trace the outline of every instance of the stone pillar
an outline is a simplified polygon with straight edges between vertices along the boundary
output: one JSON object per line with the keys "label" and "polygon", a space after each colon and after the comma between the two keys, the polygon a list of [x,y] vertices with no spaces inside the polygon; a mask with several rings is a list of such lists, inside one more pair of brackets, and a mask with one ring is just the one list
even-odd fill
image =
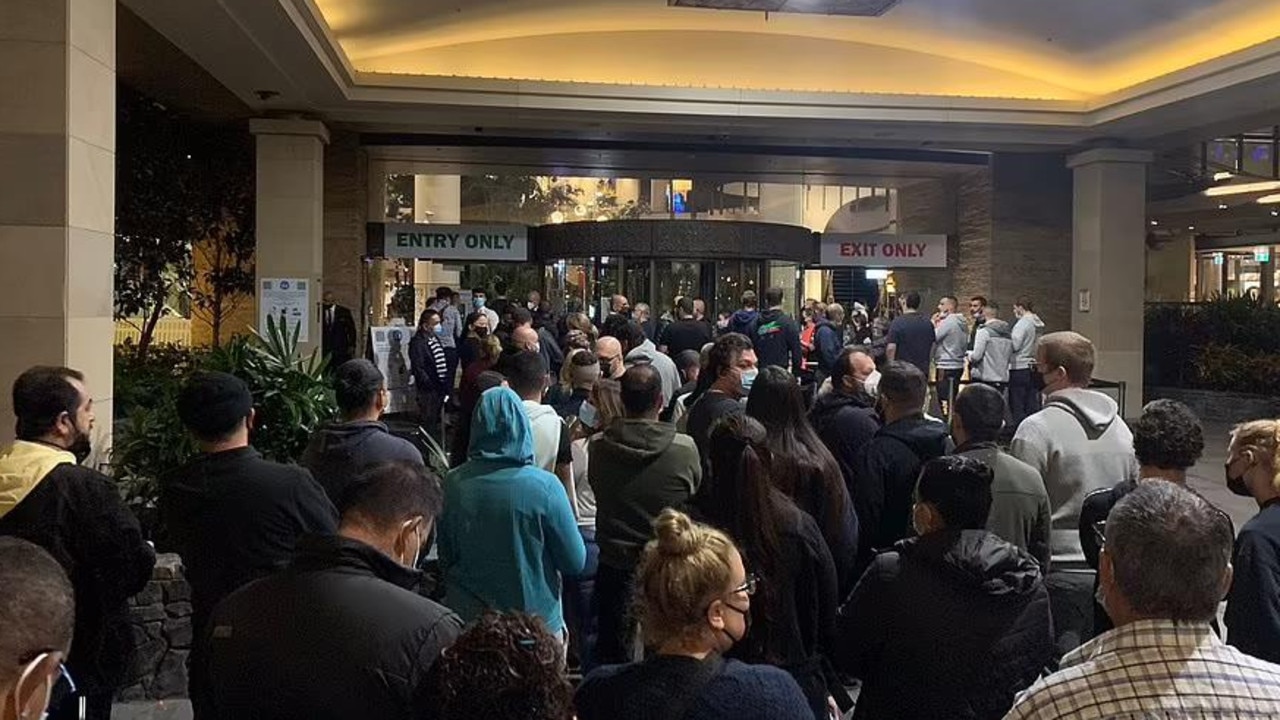
{"label": "stone pillar", "polygon": [[116,93],[116,3],[112,0],[0,0],[0,112],[0,339],[0,442],[11,440],[14,424],[9,387],[18,374],[33,364],[66,365],[83,371],[94,398],[96,417],[94,464],[110,445],[113,389],[112,375]]}
{"label": "stone pillar", "polygon": [[329,141],[328,129],[318,121],[298,119],[260,119],[250,120],[250,132],[256,136],[257,149],[256,188],[256,277],[258,281],[257,305],[261,303],[261,280],[265,278],[292,278],[308,280],[309,302],[307,341],[299,343],[299,353],[306,355],[320,346],[320,317],[319,308],[323,270],[324,147]]}
{"label": "stone pillar", "polygon": [[1093,149],[1071,157],[1067,165],[1074,170],[1074,187],[1072,328],[1093,340],[1097,353],[1095,378],[1127,383],[1125,417],[1135,417],[1140,413],[1143,397],[1143,363],[1146,208],[1146,166],[1152,159],[1151,152],[1125,149]]}
{"label": "stone pillar", "polygon": [[[338,302],[352,309],[360,337],[356,348],[360,355],[364,349],[364,334],[369,322],[369,315],[363,295],[365,266],[363,259],[367,250],[366,221],[368,217],[369,195],[368,163],[357,132],[334,132],[324,158],[324,271],[323,290],[333,292]],[[384,208],[372,217],[377,220],[382,220]]]}

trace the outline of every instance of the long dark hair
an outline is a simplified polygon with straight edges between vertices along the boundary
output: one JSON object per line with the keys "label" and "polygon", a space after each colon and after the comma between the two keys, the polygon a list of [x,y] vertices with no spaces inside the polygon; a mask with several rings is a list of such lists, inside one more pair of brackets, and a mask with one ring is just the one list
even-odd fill
{"label": "long dark hair", "polygon": [[771,476],[773,484],[803,509],[812,513],[830,547],[839,547],[847,499],[842,472],[835,458],[817,435],[808,419],[802,390],[789,373],[781,368],[770,366],[760,370],[747,399],[746,413],[761,423],[767,432],[766,443],[771,455]]}
{"label": "long dark hair", "polygon": [[778,597],[789,590],[778,586],[787,575],[782,556],[781,528],[788,522],[786,508],[792,502],[770,483],[769,454],[765,429],[758,421],[741,414],[731,414],[716,424],[711,431],[709,445],[711,477],[704,480],[698,492],[697,505],[702,515],[713,525],[727,532],[741,551],[748,569],[761,579],[758,600],[752,605],[753,628],[740,654],[749,659],[774,663],[780,659],[767,656],[773,633],[770,609],[776,606]]}

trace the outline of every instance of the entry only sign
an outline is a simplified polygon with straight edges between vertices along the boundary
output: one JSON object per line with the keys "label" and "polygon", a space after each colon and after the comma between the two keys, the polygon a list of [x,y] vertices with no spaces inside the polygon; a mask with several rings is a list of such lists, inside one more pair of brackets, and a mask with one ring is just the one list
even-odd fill
{"label": "entry only sign", "polygon": [[450,260],[523,262],[528,260],[528,227],[517,225],[436,224],[406,224],[386,223],[384,227],[384,256],[390,258],[410,258],[426,260]]}
{"label": "entry only sign", "polygon": [[947,235],[842,234],[830,233],[821,235],[820,248],[820,264],[825,267],[853,266],[875,268],[943,268],[947,266]]}

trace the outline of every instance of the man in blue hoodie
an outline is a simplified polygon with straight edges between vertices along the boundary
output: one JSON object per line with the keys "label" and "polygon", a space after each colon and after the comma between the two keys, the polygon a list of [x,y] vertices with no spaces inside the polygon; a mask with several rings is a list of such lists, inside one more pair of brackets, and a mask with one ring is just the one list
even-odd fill
{"label": "man in blue hoodie", "polygon": [[759,315],[756,291],[748,290],[742,293],[741,300],[742,308],[734,312],[730,318],[725,332],[734,332],[747,335]]}
{"label": "man in blue hoodie", "polygon": [[556,476],[533,465],[533,436],[530,423],[518,396],[509,389],[498,387],[484,392],[474,416],[468,460],[446,476],[444,508],[439,526],[439,556],[445,582],[445,603],[467,623],[479,617],[485,609],[523,611],[542,618],[551,632],[566,636],[561,596],[561,576],[581,573],[587,554],[566,491]]}

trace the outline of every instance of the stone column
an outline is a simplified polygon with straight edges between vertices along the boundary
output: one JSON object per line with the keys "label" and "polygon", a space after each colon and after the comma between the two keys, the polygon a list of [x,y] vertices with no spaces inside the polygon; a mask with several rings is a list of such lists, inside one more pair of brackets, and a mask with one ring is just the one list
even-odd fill
{"label": "stone column", "polygon": [[1143,346],[1146,210],[1146,165],[1153,159],[1149,151],[1122,149],[1093,149],[1071,157],[1067,165],[1074,170],[1073,260],[1072,328],[1093,340],[1097,351],[1095,378],[1127,383],[1125,417],[1136,417],[1141,411],[1143,391]]}
{"label": "stone column", "polygon": [[[320,346],[320,317],[319,308],[323,271],[324,147],[329,141],[328,129],[319,121],[298,119],[252,119],[249,130],[256,136],[256,277],[258,281],[257,304],[261,303],[261,280],[265,278],[292,278],[308,281],[309,299],[307,341],[299,344],[299,353],[306,355]],[[255,316],[255,324],[261,316],[260,311]]]}
{"label": "stone column", "polygon": [[94,401],[97,419],[94,442],[98,462],[110,445],[113,389],[113,288],[115,176],[116,3],[112,0],[0,0],[0,129],[0,339],[0,442],[11,440],[14,424],[9,386],[19,373],[35,364],[72,366],[84,372]]}

